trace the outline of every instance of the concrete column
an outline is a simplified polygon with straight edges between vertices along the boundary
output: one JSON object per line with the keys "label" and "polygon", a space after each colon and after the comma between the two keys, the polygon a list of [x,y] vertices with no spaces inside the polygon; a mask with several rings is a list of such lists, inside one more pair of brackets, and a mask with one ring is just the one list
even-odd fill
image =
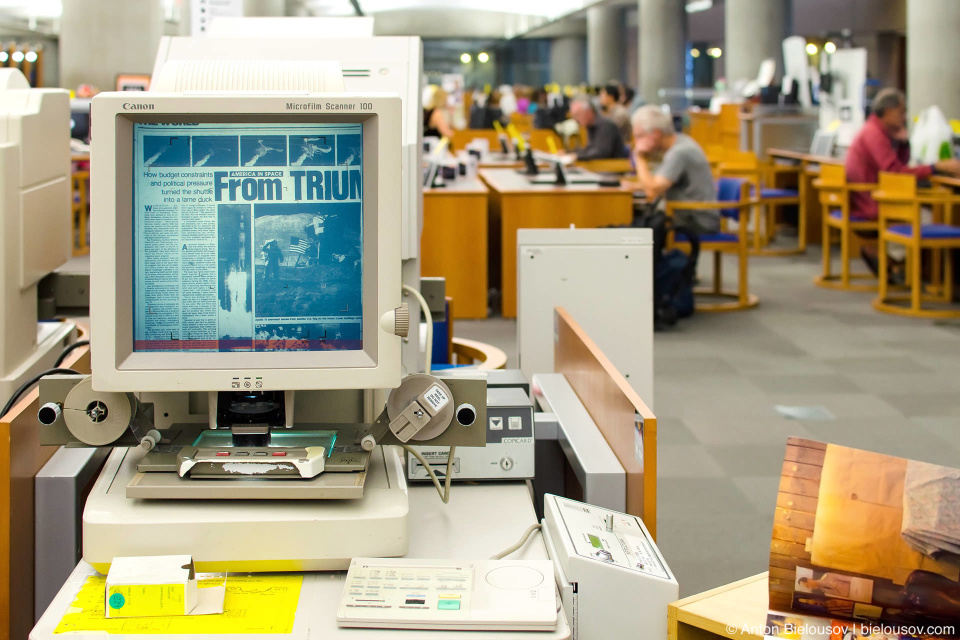
{"label": "concrete column", "polygon": [[562,85],[577,85],[585,80],[585,63],[586,49],[585,38],[578,36],[566,36],[553,39],[551,43],[550,58],[550,73],[551,81]]}
{"label": "concrete column", "polygon": [[116,75],[120,73],[151,73],[164,25],[162,6],[160,0],[125,0],[121,2],[112,2],[85,0],[62,0],[62,11],[60,37],[60,85],[71,90],[84,83],[92,84],[103,90],[114,90]]}
{"label": "concrete column", "polygon": [[587,61],[588,67],[587,80],[590,85],[601,86],[613,80],[623,80],[625,63],[624,56],[625,32],[625,12],[619,6],[597,6],[587,9]]}
{"label": "concrete column", "polygon": [[[658,104],[672,101],[659,98],[658,91],[662,88],[685,88],[686,18],[683,0],[638,0],[638,10],[639,92],[643,99],[650,103]],[[671,104],[674,108],[679,105]]]}
{"label": "concrete column", "polygon": [[782,41],[791,34],[792,0],[726,0],[724,7],[725,36],[723,50],[728,87],[741,80],[756,79],[761,64],[765,59],[772,58],[777,61],[778,77],[783,75]]}
{"label": "concrete column", "polygon": [[960,54],[960,39],[956,38],[960,30],[960,3],[956,0],[907,0],[907,92],[909,113],[916,115],[924,108],[934,105],[938,105],[948,119],[960,117],[960,66],[956,62]]}

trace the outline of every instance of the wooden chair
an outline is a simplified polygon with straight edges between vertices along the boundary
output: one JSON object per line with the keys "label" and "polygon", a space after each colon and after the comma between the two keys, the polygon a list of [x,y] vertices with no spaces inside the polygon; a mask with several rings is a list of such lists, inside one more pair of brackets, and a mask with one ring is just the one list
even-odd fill
{"label": "wooden chair", "polygon": [[472,340],[453,337],[453,352],[457,365],[470,364],[477,365],[478,369],[486,370],[493,369],[504,369],[506,365],[506,355],[504,351],[492,345]]}
{"label": "wooden chair", "polygon": [[89,204],[89,183],[90,177],[89,170],[79,170],[72,173],[72,256],[85,255],[89,253],[88,236],[88,231],[90,211]]}
{"label": "wooden chair", "polygon": [[[852,216],[850,209],[850,194],[854,192],[874,191],[877,185],[862,183],[847,183],[844,166],[827,164],[821,165],[820,178],[813,183],[818,190],[822,213],[822,247],[823,273],[813,280],[820,287],[853,291],[871,291],[876,289],[876,278],[870,273],[855,273],[851,271],[852,250],[854,243],[854,233],[858,231],[877,231],[879,222],[875,219]],[[832,273],[832,234],[835,229],[838,233],[841,249],[841,265],[839,274]]]}
{"label": "wooden chair", "polygon": [[[806,216],[802,204],[799,190],[766,186],[768,168],[764,166],[754,152],[726,149],[716,172],[719,177],[738,177],[747,179],[752,183],[761,201],[761,207],[756,208],[757,214],[752,223],[753,229],[751,254],[764,256],[800,254],[806,252]],[[777,214],[781,207],[790,205],[798,207],[798,243],[796,247],[772,248],[768,246],[776,236]]]}
{"label": "wooden chair", "polygon": [[[908,296],[892,294],[885,277],[879,278],[878,296],[873,300],[873,307],[879,311],[906,316],[930,318],[960,318],[960,307],[946,308],[952,300],[953,288],[952,250],[960,249],[960,227],[952,226],[952,205],[958,201],[952,193],[944,189],[927,190],[922,195],[918,192],[915,175],[882,173],[879,180],[879,189],[872,193],[879,205],[879,274],[887,274],[888,258],[885,249],[886,243],[900,244],[906,248],[905,260]],[[947,211],[945,223],[922,223],[921,208],[924,203]],[[926,291],[922,280],[923,268],[921,257],[924,250],[930,251],[932,258],[931,266],[932,282]],[[941,252],[943,261],[942,286],[939,282]],[[923,304],[926,303],[940,303],[935,309]]]}
{"label": "wooden chair", "polygon": [[715,177],[719,177],[719,169],[724,160],[726,155],[726,151],[722,145],[718,144],[709,144],[702,147]]}
{"label": "wooden chair", "polygon": [[[755,307],[758,303],[758,298],[748,292],[748,226],[751,210],[760,205],[760,200],[752,197],[752,184],[744,178],[720,178],[717,182],[717,202],[666,202],[666,214],[672,217],[677,211],[690,210],[718,209],[721,215],[721,229],[718,233],[703,235],[700,239],[701,254],[712,251],[714,255],[713,266],[714,283],[712,288],[697,290],[696,293],[702,296],[726,298],[723,302],[697,302],[697,310],[708,312],[738,311]],[[724,291],[722,280],[722,254],[736,255],[738,259],[738,287],[736,291]],[[689,241],[681,234],[677,234],[668,242],[672,246],[689,250]],[[736,234],[728,231],[728,223],[731,219],[737,223]]]}

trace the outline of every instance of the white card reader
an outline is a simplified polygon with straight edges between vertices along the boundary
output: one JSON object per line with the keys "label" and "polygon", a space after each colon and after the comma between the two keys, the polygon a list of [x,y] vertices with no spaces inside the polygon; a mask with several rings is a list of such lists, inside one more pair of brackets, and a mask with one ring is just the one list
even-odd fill
{"label": "white card reader", "polygon": [[547,494],[544,499],[543,535],[548,554],[554,562],[555,575],[566,614],[572,626],[574,640],[604,640],[615,637],[666,638],[668,605],[679,598],[678,583],[642,522],[638,517]]}
{"label": "white card reader", "polygon": [[504,560],[469,561],[380,558],[353,558],[347,574],[344,590],[338,609],[337,622],[340,627],[481,631],[554,631],[557,625],[559,605],[556,598],[553,563],[548,560],[538,561]]}

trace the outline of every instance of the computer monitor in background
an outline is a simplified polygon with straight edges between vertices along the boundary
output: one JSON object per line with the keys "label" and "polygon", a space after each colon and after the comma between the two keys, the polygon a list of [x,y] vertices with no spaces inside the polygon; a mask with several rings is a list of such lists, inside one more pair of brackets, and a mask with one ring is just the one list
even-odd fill
{"label": "computer monitor in background", "polygon": [[0,282],[0,327],[0,395],[4,403],[20,385],[43,370],[53,367],[59,353],[76,334],[76,325],[66,322],[38,322],[38,285],[41,280],[70,259],[72,234],[70,141],[65,124],[69,116],[69,93],[63,89],[31,89],[24,74],[14,68],[0,69],[0,163],[0,218],[4,231],[0,236]]}
{"label": "computer monitor in background", "polygon": [[90,99],[70,99],[70,137],[85,142],[89,142],[90,128]]}
{"label": "computer monitor in background", "polygon": [[98,137],[92,168],[93,234],[100,248],[91,258],[92,385],[99,391],[202,391],[390,388],[400,383],[400,338],[395,333],[395,310],[401,306],[400,255],[400,98],[374,94],[204,95],[145,93],[96,96],[92,111]]}

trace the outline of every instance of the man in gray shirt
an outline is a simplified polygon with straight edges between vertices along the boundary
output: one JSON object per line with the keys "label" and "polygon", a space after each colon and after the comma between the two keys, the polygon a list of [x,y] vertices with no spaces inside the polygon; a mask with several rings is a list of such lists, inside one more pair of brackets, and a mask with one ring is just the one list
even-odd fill
{"label": "man in gray shirt", "polygon": [[571,105],[571,116],[587,133],[587,145],[576,154],[576,159],[580,161],[597,159],[624,158],[628,157],[628,153],[619,130],[614,122],[600,115],[587,96],[581,95],[574,99]]}
{"label": "man in gray shirt", "polygon": [[[624,186],[643,191],[652,202],[664,194],[667,201],[716,201],[716,191],[709,163],[703,151],[693,139],[686,135],[675,131],[671,116],[654,105],[646,105],[637,110],[631,118],[634,138],[633,156],[636,167],[636,181],[625,182]],[[678,210],[675,214],[677,225],[689,227],[701,235],[720,231],[720,214],[715,210]],[[650,157],[662,154],[662,161],[654,172],[650,167]]]}

